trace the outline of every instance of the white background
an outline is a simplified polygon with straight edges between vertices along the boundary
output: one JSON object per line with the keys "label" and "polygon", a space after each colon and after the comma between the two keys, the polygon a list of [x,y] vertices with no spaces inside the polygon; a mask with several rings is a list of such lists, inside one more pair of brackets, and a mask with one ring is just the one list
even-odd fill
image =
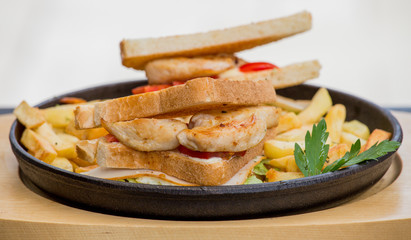
{"label": "white background", "polygon": [[384,106],[411,106],[411,1],[373,1],[369,0],[319,1],[310,0],[304,1],[225,1],[221,0],[195,1],[147,1],[126,0],[120,1],[18,0],[0,0],[0,107],[14,107],[23,99],[34,105],[50,97],[70,91],[106,83],[144,78],[144,73],[123,67],[120,58],[119,42],[124,38],[143,38],[200,32],[217,29],[289,15],[304,10],[310,11],[313,16],[313,29],[308,32],[273,43],[239,53],[239,56],[249,61],[267,61],[280,66],[317,58],[323,66],[320,78],[310,83],[324,86],[355,94]]}

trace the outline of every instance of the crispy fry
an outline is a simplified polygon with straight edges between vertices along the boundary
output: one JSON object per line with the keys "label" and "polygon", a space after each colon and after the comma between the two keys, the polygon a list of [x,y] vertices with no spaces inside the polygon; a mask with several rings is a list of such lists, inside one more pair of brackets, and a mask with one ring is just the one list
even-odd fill
{"label": "crispy fry", "polygon": [[57,153],[49,142],[45,139],[35,132],[29,129],[25,129],[25,130],[22,135],[21,141],[24,146],[30,151],[33,153],[34,157],[35,157],[47,163],[51,163],[57,156]]}
{"label": "crispy fry", "polygon": [[270,169],[266,174],[266,175],[268,182],[282,181],[287,180],[295,179],[304,177],[303,173],[299,172],[284,172],[278,171],[274,169]]}
{"label": "crispy fry", "polygon": [[338,144],[330,148],[329,152],[328,153],[328,157],[323,167],[323,169],[337,160],[344,156],[346,152],[350,150],[350,148],[347,144],[343,143],[339,144]]}
{"label": "crispy fry", "polygon": [[298,113],[302,111],[309,105],[310,101],[308,99],[308,103],[307,101],[303,102],[285,97],[278,95],[277,94],[277,99],[275,104],[274,105],[283,109],[284,110],[291,112]]}
{"label": "crispy fry", "polygon": [[53,129],[49,123],[43,123],[42,125],[35,129],[36,134],[37,133],[50,143],[57,152],[58,156],[61,157],[71,158],[75,157],[75,154],[73,154],[73,144],[70,142],[65,141],[58,136],[59,135],[55,133]]}
{"label": "crispy fry", "polygon": [[350,133],[356,136],[365,140],[367,140],[370,134],[370,130],[369,130],[368,126],[361,122],[357,120],[351,120],[353,121],[345,122],[343,125],[343,131]]}
{"label": "crispy fry", "polygon": [[287,131],[291,129],[299,128],[302,126],[302,122],[301,121],[294,112],[289,112],[284,114],[279,117],[279,122],[277,128],[277,132],[280,133]]}
{"label": "crispy fry", "polygon": [[297,165],[295,161],[295,159],[293,155],[289,155],[284,157],[270,160],[269,165],[273,166],[273,167],[281,169],[282,171],[289,172],[299,172],[300,170]]}
{"label": "crispy fry", "polygon": [[340,104],[334,104],[336,105],[332,106],[325,117],[325,120],[327,124],[327,130],[329,133],[329,139],[330,137],[332,143],[339,143],[340,141],[343,125],[345,121],[346,115],[346,109],[344,105]]}
{"label": "crispy fry", "polygon": [[39,126],[45,122],[46,120],[43,115],[38,108],[34,108],[29,105],[26,101],[22,101],[14,110],[13,112],[14,114],[20,122],[21,123],[27,128],[31,129]]}
{"label": "crispy fry", "polygon": [[49,122],[54,127],[61,128],[65,128],[74,118],[74,110],[77,105],[69,104],[65,104],[67,105],[61,105],[44,109],[41,110],[45,117],[47,122]]}
{"label": "crispy fry", "polygon": [[280,134],[275,137],[276,140],[283,141],[291,142],[303,141],[305,140],[305,136],[308,130],[311,133],[312,125],[305,125],[300,128],[290,130],[286,132]]}
{"label": "crispy fry", "polygon": [[66,127],[65,129],[66,133],[70,134],[74,136],[75,136],[81,140],[90,140],[99,138],[108,134],[108,132],[103,128],[81,129],[83,130],[81,130],[76,128],[74,120],[72,120]]}
{"label": "crispy fry", "polygon": [[320,88],[313,97],[311,102],[310,105],[297,115],[303,124],[307,124],[314,123],[318,122],[325,113],[329,110],[332,105],[332,101],[330,96],[328,92],[325,88]]}
{"label": "crispy fry", "polygon": [[341,135],[340,142],[340,143],[344,143],[350,145],[354,144],[358,139],[360,140],[362,147],[366,142],[367,141],[363,139],[350,133],[343,131]]}
{"label": "crispy fry", "polygon": [[62,157],[58,157],[54,159],[50,164],[54,166],[68,171],[73,172],[73,166],[70,161],[66,158]]}
{"label": "crispy fry", "polygon": [[384,140],[389,140],[391,137],[391,133],[388,132],[380,129],[374,129],[370,135],[365,145],[362,147],[361,152],[367,150],[375,144]]}
{"label": "crispy fry", "polygon": [[64,152],[59,152],[60,157],[61,156],[64,156],[70,159],[76,158],[77,157],[76,148],[76,143],[80,140],[74,136],[68,134],[62,133],[57,134],[57,135],[61,140],[64,147]]}
{"label": "crispy fry", "polygon": [[[275,140],[270,140],[266,141],[264,145],[264,149],[265,155],[269,158],[275,159],[276,158],[280,158],[285,156],[294,154],[294,149],[295,143],[293,142],[280,141],[273,139]],[[296,142],[303,148],[304,148],[304,142]]]}

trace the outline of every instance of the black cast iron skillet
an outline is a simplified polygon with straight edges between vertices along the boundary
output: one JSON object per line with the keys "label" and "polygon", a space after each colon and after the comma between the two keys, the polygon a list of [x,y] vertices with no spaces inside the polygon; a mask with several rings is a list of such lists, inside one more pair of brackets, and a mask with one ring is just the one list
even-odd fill
{"label": "black cast iron skillet", "polygon": [[[195,187],[163,186],[129,183],[101,179],[69,172],[49,165],[31,156],[19,142],[24,128],[19,122],[15,121],[11,127],[10,140],[13,151],[19,163],[21,175],[24,179],[55,198],[80,208],[112,214],[140,217],[167,219],[232,219],[291,214],[329,208],[350,200],[354,196],[370,187],[378,181],[388,169],[394,156],[390,153],[381,157],[376,161],[370,161],[335,172],[293,180],[251,185],[227,186],[207,186]],[[334,103],[343,103],[347,109],[347,120],[357,119],[367,124],[371,130],[379,128],[393,133],[392,140],[402,142],[402,130],[397,120],[386,110],[372,103],[357,97],[333,90],[329,90]],[[132,88],[147,84],[147,81],[132,81],[105,85],[91,88],[55,97],[38,105],[41,109],[57,105],[59,99],[66,96],[80,97],[87,100],[112,98],[129,95]],[[310,99],[319,88],[306,85],[301,85],[294,87],[278,90],[278,94],[296,99]]]}

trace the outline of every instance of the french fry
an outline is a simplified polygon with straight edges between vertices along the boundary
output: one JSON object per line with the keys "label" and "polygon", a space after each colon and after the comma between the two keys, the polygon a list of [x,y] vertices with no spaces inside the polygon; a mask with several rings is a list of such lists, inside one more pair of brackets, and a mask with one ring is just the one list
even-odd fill
{"label": "french fry", "polygon": [[325,119],[327,126],[327,130],[329,133],[329,139],[330,137],[332,143],[339,143],[340,141],[343,125],[345,121],[346,115],[346,109],[344,105],[340,104],[335,104],[337,105],[332,106],[325,117]]}
{"label": "french fry", "polygon": [[388,132],[380,129],[374,129],[370,135],[365,145],[362,147],[361,152],[362,152],[369,149],[370,148],[375,144],[384,140],[389,140],[391,137],[391,133]]}
{"label": "french fry", "polygon": [[61,105],[44,109],[41,110],[45,117],[47,122],[49,122],[54,127],[61,128],[65,128],[74,118],[74,110],[77,105],[71,104],[67,104],[65,105]]}
{"label": "french fry", "polygon": [[275,168],[277,168],[283,171],[285,171],[286,165],[287,167],[287,163],[289,159],[290,158],[294,156],[290,155],[288,156],[282,157],[280,158],[272,159],[267,163],[271,166]]}
{"label": "french fry", "polygon": [[275,138],[275,140],[283,141],[296,142],[303,141],[305,140],[305,136],[308,130],[310,133],[312,129],[312,126],[310,125],[305,125],[300,128],[296,129],[293,129],[278,135]]}
{"label": "french fry", "polygon": [[289,98],[278,95],[276,97],[276,102],[274,105],[283,109],[284,110],[291,112],[298,113],[305,109],[309,104],[309,102],[303,102],[299,101]]}
{"label": "french fry", "polygon": [[291,129],[299,128],[302,126],[302,122],[300,120],[294,112],[287,112],[279,117],[279,122],[277,127],[277,131],[278,133],[282,133]]}
{"label": "french fry", "polygon": [[270,182],[281,181],[295,179],[304,177],[303,173],[299,172],[284,172],[278,171],[274,169],[270,169],[266,174],[266,177],[269,183]]}
{"label": "french fry", "polygon": [[26,128],[22,135],[21,141],[24,146],[31,152],[33,153],[34,157],[35,157],[47,163],[51,163],[57,156],[57,152],[55,151],[53,147],[48,141],[32,130]]}
{"label": "french fry", "polygon": [[337,160],[344,156],[346,152],[347,152],[351,149],[350,148],[347,144],[341,143],[342,144],[338,144],[330,148],[329,152],[328,153],[328,157],[323,167],[323,169]]}
{"label": "french fry", "polygon": [[52,127],[53,131],[57,134],[58,133],[66,133],[65,129],[64,128],[60,128]]}
{"label": "french fry", "polygon": [[362,146],[366,143],[366,140],[363,139],[350,133],[343,131],[341,134],[340,143],[344,143],[349,145],[350,146],[356,142],[359,139],[361,143],[361,147]]}
{"label": "french fry", "polygon": [[295,159],[293,155],[289,155],[281,158],[271,160],[267,163],[273,167],[280,169],[283,171],[288,172],[299,172],[300,170],[297,165],[295,161]]}
{"label": "french fry", "polygon": [[285,170],[287,172],[301,172],[297,164],[296,163],[295,158],[293,155],[291,159],[290,157],[287,162],[287,164]]}
{"label": "french fry", "polygon": [[361,122],[357,120],[351,120],[353,121],[345,122],[343,125],[343,131],[350,133],[362,139],[367,140],[370,134],[370,130],[369,130],[368,126]]}
{"label": "french fry", "polygon": [[44,123],[46,120],[45,118],[38,108],[31,107],[26,101],[23,101],[14,109],[13,114],[16,116],[20,123],[22,123],[25,127],[30,129],[33,128],[37,127]]}
{"label": "french fry", "polygon": [[318,122],[325,113],[329,110],[332,105],[332,101],[330,96],[328,92],[325,88],[320,88],[313,97],[311,102],[310,105],[297,115],[303,124],[310,124]]}
{"label": "french fry", "polygon": [[[37,133],[49,142],[57,152],[57,155],[60,157],[72,158],[76,157],[75,148],[75,143],[72,142],[74,141],[67,141],[63,136],[63,140],[61,137],[63,135],[68,135],[63,133],[56,134],[50,124],[46,123],[43,123],[40,127],[36,128],[35,131]],[[78,141],[78,139],[75,140]]]}
{"label": "french fry", "polygon": [[80,130],[75,127],[75,123],[73,119],[67,126],[66,125],[65,132],[71,135],[75,136],[81,140],[90,140],[99,138],[108,134],[108,133],[104,128],[100,128],[86,129]]}
{"label": "french fry", "polygon": [[[269,140],[264,143],[264,149],[265,155],[269,158],[274,159],[284,157],[288,155],[293,155],[294,151],[295,143],[293,142],[280,141],[273,139],[275,140]],[[297,142],[304,150],[305,143],[303,142]]]}
{"label": "french fry", "polygon": [[56,167],[69,171],[73,172],[73,166],[70,161],[66,158],[60,157],[58,157],[54,159],[50,164]]}
{"label": "french fry", "polygon": [[64,147],[64,152],[59,152],[60,154],[60,156],[64,156],[67,158],[72,159],[77,157],[76,148],[76,143],[79,142],[79,139],[74,136],[68,134],[62,133],[57,134],[57,135],[61,140]]}

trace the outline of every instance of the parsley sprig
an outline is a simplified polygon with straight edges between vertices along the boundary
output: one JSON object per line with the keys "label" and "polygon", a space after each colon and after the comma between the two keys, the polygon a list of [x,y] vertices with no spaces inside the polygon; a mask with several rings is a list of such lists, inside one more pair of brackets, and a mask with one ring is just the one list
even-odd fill
{"label": "parsley sprig", "polygon": [[350,151],[346,153],[343,157],[337,160],[322,170],[328,154],[329,146],[326,142],[328,137],[327,127],[324,118],[317,125],[313,125],[312,134],[308,131],[305,137],[305,151],[302,150],[300,146],[296,143],[294,152],[295,160],[297,165],[305,176],[311,176],[329,172],[336,171],[342,167],[345,167],[360,163],[367,160],[377,160],[377,158],[395,150],[400,146],[400,142],[384,140],[372,146],[371,148],[359,154],[361,147],[360,141],[358,140],[352,145]]}

